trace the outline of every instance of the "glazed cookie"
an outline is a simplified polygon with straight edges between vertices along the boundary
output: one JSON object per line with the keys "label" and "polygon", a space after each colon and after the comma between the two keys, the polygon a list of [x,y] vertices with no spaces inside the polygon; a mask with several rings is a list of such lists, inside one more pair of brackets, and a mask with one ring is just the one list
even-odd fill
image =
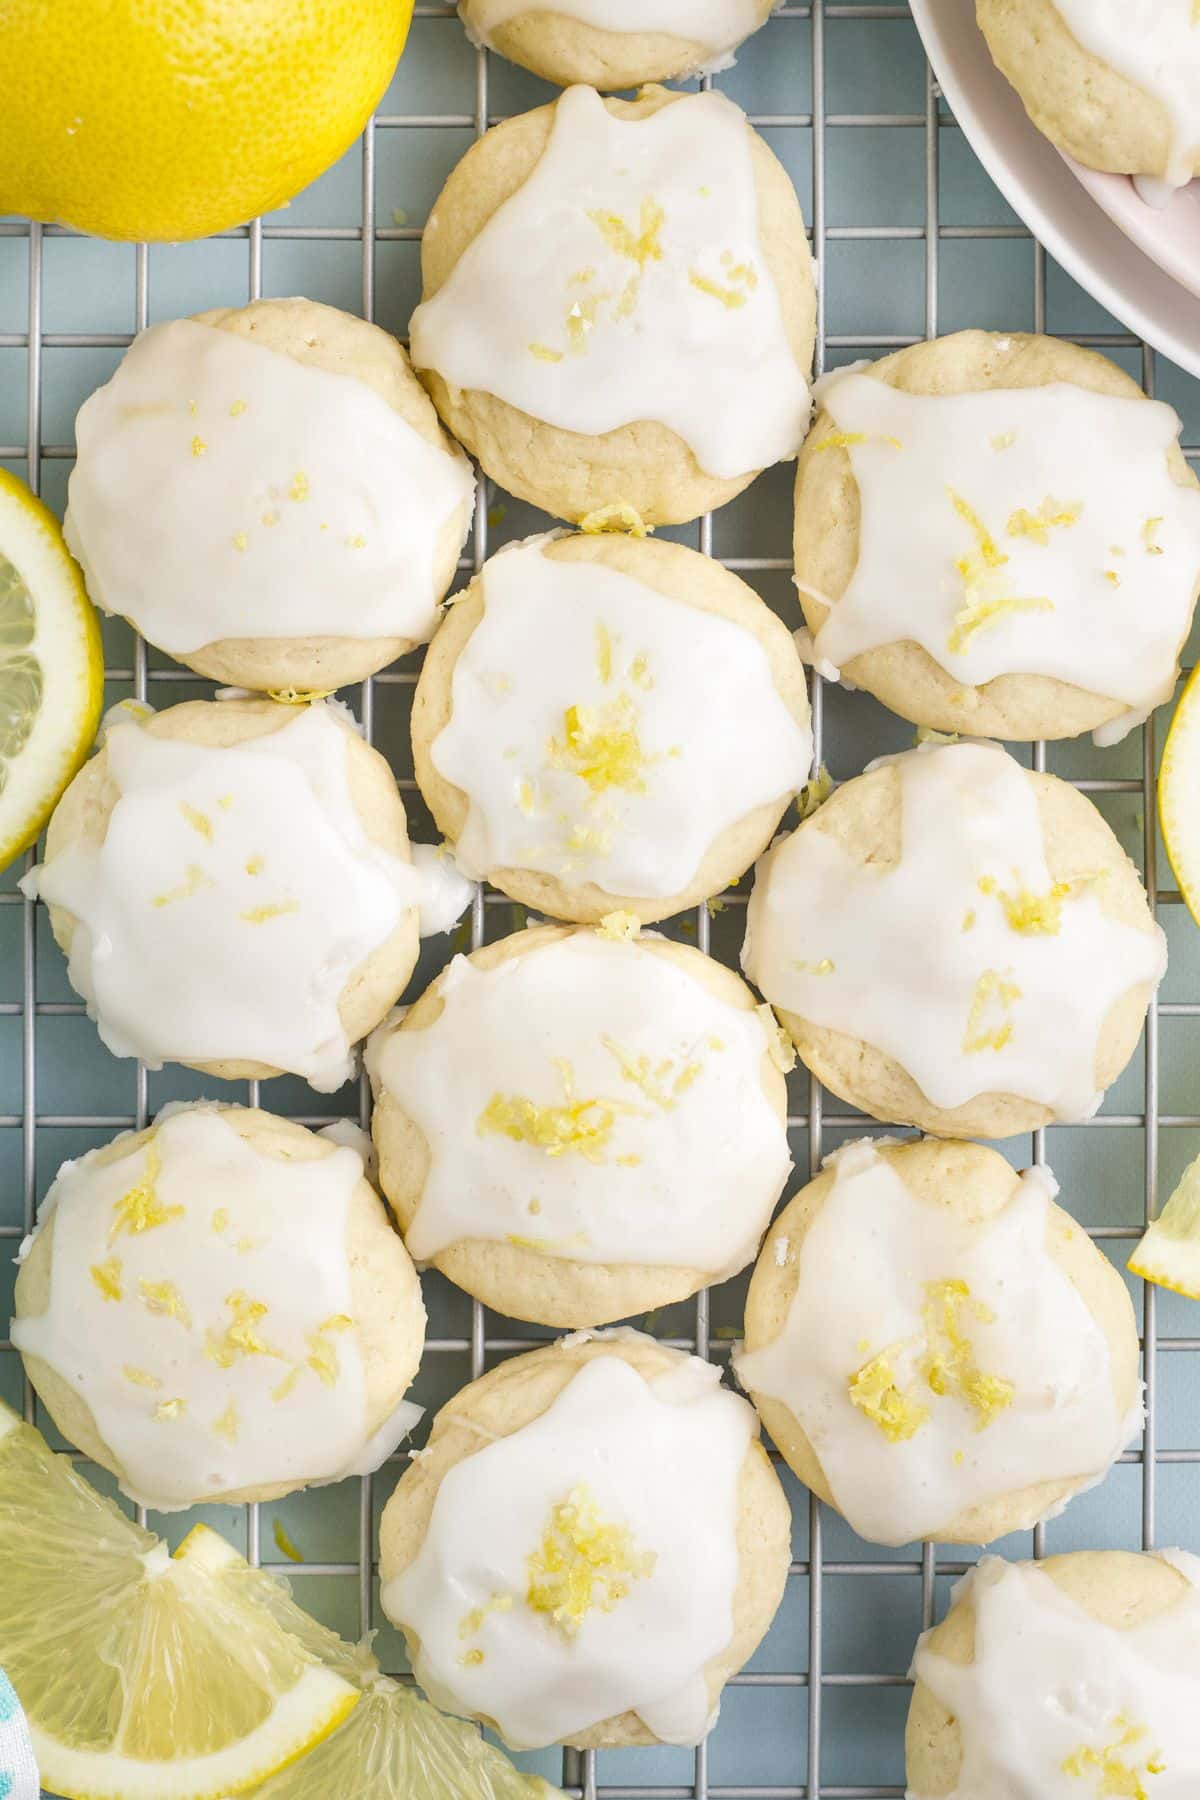
{"label": "glazed cookie", "polygon": [[812,747],[804,672],[789,632],[745,583],[712,560],[675,543],[612,534],[538,537],[499,552],[451,607],[423,665],[412,714],[415,771],[422,793],[464,870],[544,913],[595,922],[616,908],[650,922],[696,904],[737,880],[767,845],[790,800],[810,775]]}
{"label": "glazed cookie", "polygon": [[165,1512],[204,1502],[258,1501],[378,1468],[421,1413],[403,1398],[421,1359],[425,1319],[417,1274],[364,1173],[361,1154],[262,1111],[202,1104],[168,1109],[151,1129],[128,1133],[60,1169],[22,1252],[12,1335],[29,1375],[59,1430],[89,1458],[115,1474],[124,1493]]}
{"label": "glazed cookie", "polygon": [[599,512],[634,510],[647,524],[687,521],[733,497],[767,466],[796,455],[807,423],[816,295],[803,222],[790,178],[738,108],[717,92],[681,94],[650,86],[635,101],[603,100],[591,88],[575,87],[553,104],[496,125],[465,155],[438,198],[422,239],[424,298],[411,319],[410,353],[444,421],[504,489],[572,523]]}
{"label": "glazed cookie", "polygon": [[1130,377],[1093,351],[1043,337],[968,331],[906,348],[870,366],[835,372],[819,385],[817,418],[798,461],[795,524],[796,580],[821,673],[865,689],[920,726],[1012,739],[1060,738],[1095,729],[1098,742],[1115,742],[1172,696],[1200,582],[1200,486],[1178,447],[1180,420],[1170,406],[1147,400]]}
{"label": "glazed cookie", "polygon": [[779,0],[526,0],[524,0],[459,0],[459,11],[471,38],[561,87],[581,83],[603,90],[634,88],[645,83],[679,79],[731,65],[736,48],[763,24]]}
{"label": "glazed cookie", "polygon": [[995,62],[1017,91],[1033,123],[1067,154],[1091,168],[1158,179],[1171,187],[1183,186],[1200,172],[1200,17],[1192,0],[977,0],[977,17]]}
{"label": "glazed cookie", "polygon": [[951,1612],[916,1646],[915,1687],[905,1736],[909,1800],[955,1800],[955,1796],[1028,1796],[1030,1800],[1079,1800],[1085,1795],[1153,1796],[1153,1800],[1189,1800],[1200,1788],[1200,1593],[1200,1558],[1175,1549],[1149,1553],[1085,1551],[1014,1565],[989,1556],[953,1588]]}
{"label": "glazed cookie", "polygon": [[1100,1480],[1143,1423],[1137,1326],[1123,1279],[1054,1199],[1058,1184],[1042,1166],[1019,1176],[998,1153],[975,1144],[859,1140],[838,1150],[774,1223],[755,1270],[747,1301],[745,1346],[734,1365],[772,1437],[797,1476],[870,1542],[897,1545],[923,1539],[983,1544],[1057,1514],[1073,1494]]}
{"label": "glazed cookie", "polygon": [[786,1135],[786,1095],[775,1023],[736,976],[694,949],[658,938],[609,936],[636,923],[617,919],[601,931],[539,926],[454,960],[396,1027],[382,1027],[368,1046],[381,1184],[397,1215],[412,1254],[506,1316],[560,1326],[603,1324],[678,1300],[747,1266],[791,1168]]}
{"label": "glazed cookie", "polygon": [[445,434],[400,345],[380,328],[312,300],[279,298],[155,326],[137,336],[112,379],[80,409],[65,531],[97,605],[125,618],[153,644],[208,677],[256,690],[331,690],[367,676],[430,637],[470,523],[475,482],[466,458]]}
{"label": "glazed cookie", "polygon": [[188,703],[108,729],[103,746],[70,784],[49,825],[45,861],[21,885],[48,903],[55,936],[68,958],[70,979],[115,1055],[139,1056],[153,1068],[177,1060],[224,1079],[251,1079],[295,1072],[323,1093],[339,1088],[353,1073],[352,1046],[372,1029],[401,993],[416,962],[421,885],[411,865],[403,805],[386,760],[362,741],[348,713],[326,702],[299,708],[252,700]]}
{"label": "glazed cookie", "polygon": [[759,863],[749,908],[742,966],[778,1012],[804,1063],[834,1092],[877,1119],[907,1123],[945,1137],[997,1137],[1090,1117],[1136,1047],[1147,1003],[1166,967],[1166,944],[1133,866],[1092,802],[1062,780],[1025,770],[996,745],[964,742],[925,747],[884,761],[843,786],[789,838],[779,840]]}
{"label": "glazed cookie", "polygon": [[783,1593],[790,1556],[790,1513],[782,1487],[757,1439],[757,1422],[748,1404],[721,1386],[718,1369],[631,1332],[572,1337],[504,1363],[458,1393],[439,1413],[427,1448],[401,1478],[381,1522],[381,1605],[404,1633],[418,1683],[442,1709],[480,1719],[518,1749],[563,1742],[585,1748],[656,1743],[696,1744],[715,1721],[721,1690],[765,1635]]}

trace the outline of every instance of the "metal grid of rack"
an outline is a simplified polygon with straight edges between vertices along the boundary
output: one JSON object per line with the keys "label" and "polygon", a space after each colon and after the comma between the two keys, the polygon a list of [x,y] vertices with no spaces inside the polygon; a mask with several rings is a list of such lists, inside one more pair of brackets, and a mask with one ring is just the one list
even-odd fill
{"label": "metal grid of rack", "polygon": [[[943,216],[942,143],[962,141],[914,44],[906,5],[783,5],[766,29],[774,68],[768,99],[788,91],[807,103],[793,112],[756,105],[753,53],[743,51],[746,78],[719,77],[778,151],[789,140],[811,155],[811,197],[800,185],[818,270],[817,369],[985,319],[947,316],[945,258],[1014,239],[1029,257],[1033,299],[1013,325],[1051,330],[1048,258],[992,196],[989,223],[948,223]],[[795,1558],[781,1615],[761,1655],[731,1684],[718,1733],[694,1752],[561,1753],[524,1760],[584,1800],[862,1800],[903,1795],[900,1736],[910,1643],[944,1600],[944,1581],[970,1565],[927,1546],[894,1553],[863,1545],[796,1488]],[[0,894],[0,1070],[0,1238],[16,1249],[61,1158],[146,1121],[166,1098],[192,1096],[205,1086],[113,1063],[68,992],[44,918],[10,886]],[[415,154],[449,132],[443,172],[495,119],[545,96],[537,83],[513,106],[496,98],[522,88],[494,59],[473,50],[473,105],[434,111],[424,103],[452,86],[433,77],[453,48],[461,72],[460,27],[448,5],[420,4],[402,74],[420,50],[415,76],[390,92],[338,179],[358,181],[359,220],[352,224],[306,223],[277,215],[221,237],[245,248],[239,274],[192,305],[237,304],[265,293],[264,262],[276,245],[344,244],[359,258],[357,293],[328,296],[372,319],[381,316],[380,258],[392,244],[414,257],[420,226],[379,207],[380,147],[395,135]],[[1150,1010],[1141,1062],[1075,1142],[1084,1177],[1106,1169],[1120,1189],[1113,1214],[1086,1221],[1092,1237],[1122,1253],[1157,1196],[1160,1131],[1183,1132],[1178,1164],[1200,1119],[1187,1104],[1186,1020],[1200,1015],[1200,953],[1190,999],[1166,997]],[[74,446],[47,434],[48,353],[77,349],[119,355],[131,332],[50,329],[51,248],[67,231],[0,220],[0,277],[25,282],[24,328],[0,331],[0,441],[0,458],[57,503]],[[374,1477],[297,1498],[286,1507],[289,1535],[331,1546],[289,1569],[305,1603],[351,1636],[379,1625],[374,1563],[377,1515],[404,1454]],[[1160,1471],[1200,1463],[1200,1449],[1160,1444],[1160,1386],[1171,1364],[1200,1349],[1200,1336],[1161,1333],[1154,1289],[1140,1296],[1148,1417],[1143,1448],[1126,1454],[1108,1512],[1079,1500],[1079,1528],[1055,1545],[1092,1541],[1150,1548],[1156,1543]],[[1155,734],[1153,722],[1119,754],[1052,746],[1051,765],[1109,808],[1187,965],[1186,920],[1177,891],[1159,883],[1154,808]],[[436,1404],[498,1357],[542,1342],[546,1333],[497,1319],[430,1277],[431,1335],[418,1396]],[[871,132],[909,133],[922,152],[904,164],[921,187],[911,223],[834,223],[829,197],[840,158]],[[829,268],[838,243],[912,245],[921,259],[916,317],[898,332],[856,323],[843,278],[835,294]],[[778,555],[758,554],[763,479],[740,504],[680,535],[746,577],[796,625],[785,527],[768,534]],[[812,679],[816,751],[844,778],[880,749],[902,747],[907,731],[859,695],[851,702]],[[911,110],[835,110],[830,92],[830,36],[852,23],[889,29],[866,85],[890,98],[898,44],[924,95],[916,106],[912,78],[903,82]],[[109,691],[167,704],[211,690],[117,628],[106,632]],[[848,1132],[873,1129],[798,1072],[792,1083],[789,1122],[799,1180]],[[410,804],[416,791],[402,748],[414,670],[384,671],[350,695],[369,737],[390,752]],[[741,1309],[740,1291],[705,1293],[651,1325],[667,1341],[705,1357],[725,1355]],[[667,928],[735,962],[744,893],[726,895],[727,917],[704,908]],[[505,504],[482,490],[465,578],[497,541],[535,527],[536,516]],[[1119,357],[1154,392],[1155,356],[1111,321],[1081,315],[1086,328],[1062,333]],[[255,1562],[274,1559],[261,1507],[245,1508],[244,1529],[229,1508],[204,1510]],[[520,924],[503,895],[479,892],[468,919],[471,948]],[[150,323],[155,252],[143,245],[120,251],[133,271],[132,330]],[[272,1083],[265,1102],[315,1126],[330,1122],[296,1084]],[[0,1389],[36,1413],[10,1345],[0,1342]],[[1047,1156],[1046,1133],[1003,1146],[1017,1163]],[[1160,1084],[1159,1048],[1165,1028],[1178,1075],[1165,1097]],[[427,951],[413,986],[417,992],[450,952],[444,941],[434,962]],[[61,1042],[40,1043],[54,1020],[75,1022]],[[9,381],[13,351],[24,356],[22,393]],[[1053,1165],[1071,1148],[1066,1134],[1051,1132]],[[1200,403],[1173,371],[1175,404]],[[191,1518],[153,1521],[175,1540]],[[773,488],[776,525],[787,511],[784,487]],[[1170,1411],[1186,1416],[1185,1390],[1176,1383]],[[398,1638],[380,1637],[385,1661],[401,1654]],[[72,387],[76,406],[105,371]],[[369,1122],[365,1081],[356,1095],[359,1119]],[[1033,1533],[1032,1554],[1047,1549],[1047,1527]],[[1003,1546],[1007,1554],[1029,1554],[1028,1537]],[[1047,767],[1046,746],[1035,745],[1032,766]],[[1122,1139],[1141,1154],[1111,1153]]]}

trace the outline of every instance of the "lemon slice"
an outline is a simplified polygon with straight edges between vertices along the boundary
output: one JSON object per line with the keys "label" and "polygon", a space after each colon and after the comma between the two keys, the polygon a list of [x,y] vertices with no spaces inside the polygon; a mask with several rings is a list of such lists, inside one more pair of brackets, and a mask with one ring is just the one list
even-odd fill
{"label": "lemon slice", "polygon": [[351,1646],[302,1611],[282,1579],[251,1567],[221,1538],[203,1525],[196,1527],[175,1553],[178,1560],[197,1562],[210,1571],[223,1573],[247,1606],[257,1606],[315,1655],[363,1689],[363,1698],[343,1725],[305,1756],[256,1789],[252,1800],[331,1800],[344,1796],[370,1796],[370,1800],[563,1800],[559,1791],[540,1778],[524,1774],[465,1721],[444,1716],[417,1694],[382,1675],[365,1645]]}
{"label": "lemon slice", "polygon": [[1158,813],[1165,849],[1192,917],[1200,924],[1200,686],[1200,667],[1196,668],[1185,685],[1171,722],[1161,760],[1158,788]]}
{"label": "lemon slice", "polygon": [[35,840],[63,789],[81,763],[95,734],[103,698],[103,657],[97,616],[87,597],[80,571],[67,549],[57,522],[22,482],[0,470],[0,868]]}
{"label": "lemon slice", "polygon": [[241,1793],[265,1781],[337,1728],[359,1701],[359,1690],[282,1628],[266,1609],[249,1601],[232,1573],[198,1558],[171,1559],[165,1546],[97,1493],[31,1429],[0,1403],[0,1658],[26,1710],[44,1784],[69,1800],[208,1800]]}
{"label": "lemon slice", "polygon": [[1194,1299],[1200,1299],[1200,1160],[1199,1156],[1189,1165],[1159,1216],[1149,1227],[1128,1261],[1130,1271],[1148,1281]]}

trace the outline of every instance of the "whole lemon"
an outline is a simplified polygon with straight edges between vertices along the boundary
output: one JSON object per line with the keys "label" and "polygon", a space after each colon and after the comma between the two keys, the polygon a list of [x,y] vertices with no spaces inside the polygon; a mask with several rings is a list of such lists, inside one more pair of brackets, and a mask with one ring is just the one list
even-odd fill
{"label": "whole lemon", "polygon": [[388,85],[407,35],[414,0],[0,0],[0,209],[118,239],[181,240],[228,228],[281,204],[333,163],[352,142]]}

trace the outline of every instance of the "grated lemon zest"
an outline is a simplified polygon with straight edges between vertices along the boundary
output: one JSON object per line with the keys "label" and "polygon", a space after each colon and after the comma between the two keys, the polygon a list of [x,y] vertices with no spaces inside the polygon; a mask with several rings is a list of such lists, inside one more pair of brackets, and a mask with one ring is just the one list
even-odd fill
{"label": "grated lemon zest", "polygon": [[480,1647],[474,1647],[462,1653],[458,1660],[461,1666],[467,1667],[480,1666],[485,1660],[485,1653]]}
{"label": "grated lemon zest", "polygon": [[563,1089],[563,1102],[540,1105],[523,1095],[494,1093],[476,1122],[477,1134],[495,1133],[540,1150],[551,1159],[574,1152],[592,1163],[601,1163],[620,1109],[616,1103],[596,1098],[580,1099],[575,1096],[573,1071],[569,1062],[555,1059]]}
{"label": "grated lemon zest", "polygon": [[929,1409],[901,1390],[895,1378],[889,1353],[885,1351],[870,1360],[848,1381],[849,1400],[876,1426],[890,1442],[906,1441],[914,1436],[929,1419]]}
{"label": "grated lemon zest", "polygon": [[261,524],[265,527],[269,529],[273,528],[279,524],[281,516],[277,510],[269,510],[261,515]]}
{"label": "grated lemon zest", "polygon": [[985,1030],[984,1017],[990,1003],[995,1002],[1003,1009],[1009,1009],[1015,1001],[1021,997],[1021,988],[994,969],[987,969],[978,979],[972,1000],[962,1045],[964,1053],[971,1054],[987,1049],[999,1051],[1010,1041],[1013,1031],[1011,1020]]}
{"label": "grated lemon zest", "polygon": [[232,417],[239,417],[247,410],[248,402],[244,399],[236,399],[231,405],[229,410]]}
{"label": "grated lemon zest", "polygon": [[927,1349],[922,1372],[931,1390],[940,1396],[958,1395],[977,1413],[976,1430],[984,1430],[999,1413],[1011,1405],[1015,1391],[1013,1382],[980,1370],[971,1343],[963,1328],[963,1314],[966,1309],[980,1322],[991,1323],[994,1315],[979,1302],[972,1300],[967,1282],[954,1279],[925,1284],[926,1300],[923,1310]]}
{"label": "grated lemon zest", "polygon": [[1065,1759],[1061,1766],[1064,1773],[1078,1779],[1096,1778],[1100,1784],[1094,1791],[1101,1800],[1151,1800],[1142,1778],[1164,1772],[1166,1766],[1156,1751],[1143,1760],[1121,1754],[1147,1736],[1147,1726],[1130,1723],[1123,1715],[1118,1715],[1111,1724],[1115,1735],[1110,1742],[1099,1747],[1084,1745]]}
{"label": "grated lemon zest", "polygon": [[154,1282],[141,1278],[139,1282],[139,1291],[147,1308],[152,1314],[177,1319],[188,1330],[191,1326],[191,1315],[178,1288],[170,1279]]}
{"label": "grated lemon zest", "polygon": [[599,707],[570,706],[563,715],[563,738],[549,740],[548,757],[551,765],[577,775],[595,794],[613,787],[638,794],[646,791],[642,772],[647,763],[638,735],[636,707],[630,695],[623,694]]}
{"label": "grated lemon zest", "polygon": [[99,1263],[91,1265],[89,1271],[92,1281],[104,1299],[110,1301],[120,1302],[123,1296],[121,1284],[122,1264],[121,1259],[113,1256]]}
{"label": "grated lemon zest", "polygon": [[891,434],[835,431],[826,435],[814,447],[814,453],[820,453],[838,449],[852,448],[872,442],[880,442],[898,450],[903,448],[902,441]]}
{"label": "grated lemon zest", "polygon": [[1119,574],[1114,570],[1108,569],[1104,571],[1104,577],[1112,586],[1119,587],[1121,584]]}
{"label": "grated lemon zest", "polygon": [[316,1374],[323,1384],[329,1387],[336,1386],[340,1371],[340,1364],[335,1345],[329,1342],[322,1330],[308,1335],[309,1354],[306,1360],[307,1366]]}
{"label": "grated lemon zest", "polygon": [[216,885],[197,865],[188,865],[185,872],[185,879],[183,883],[154,897],[152,902],[155,907],[163,907],[182,899],[190,898],[203,889]]}
{"label": "grated lemon zest", "polygon": [[964,933],[972,929],[976,922],[976,911],[969,908],[964,917],[961,929]]}
{"label": "grated lemon zest", "polygon": [[563,361],[563,352],[548,346],[532,341],[527,347],[529,352],[535,359],[547,363],[559,363]]}
{"label": "grated lemon zest", "polygon": [[246,860],[245,867],[245,873],[253,878],[262,872],[264,865],[264,859],[259,855],[255,855]]}
{"label": "grated lemon zest", "polygon": [[293,1392],[299,1381],[301,1370],[297,1367],[292,1367],[280,1383],[272,1390],[271,1397],[273,1402],[280,1403]]}
{"label": "grated lemon zest", "polygon": [[641,201],[637,233],[615,212],[590,209],[587,216],[614,252],[619,256],[636,264],[641,270],[649,261],[662,261],[663,251],[659,235],[666,216],[662,206],[648,196]]}
{"label": "grated lemon zest", "polygon": [[597,670],[602,683],[607,684],[611,682],[613,671],[613,654],[614,646],[612,634],[605,624],[598,622],[595,628]]}
{"label": "grated lemon zest", "polygon": [[277,918],[298,912],[301,908],[296,900],[266,904],[243,911],[239,916],[243,921],[253,924],[261,924]]}
{"label": "grated lemon zest", "polygon": [[230,1400],[224,1410],[213,1423],[212,1430],[214,1434],[223,1438],[231,1444],[236,1443],[241,1425],[234,1400]]}
{"label": "grated lemon zest", "polygon": [[232,537],[231,542],[233,548],[240,552],[244,552],[248,547],[248,535],[244,532],[238,532]]}
{"label": "grated lemon zest", "polygon": [[[1142,538],[1144,547],[1147,554],[1160,555],[1164,553],[1162,546],[1154,542],[1158,526],[1164,521],[1161,515],[1147,518],[1142,527]],[[1200,0],[1196,0],[1196,4],[1200,4]]]}
{"label": "grated lemon zest", "polygon": [[1003,566],[1008,560],[1007,556],[998,550],[994,540],[978,514],[962,496],[948,487],[947,491],[955,511],[968,524],[975,538],[977,555],[985,567],[993,569]]}
{"label": "grated lemon zest", "polygon": [[634,658],[630,665],[628,673],[630,681],[635,685],[644,690],[650,690],[654,684],[652,677],[649,673],[647,656],[643,653]]}
{"label": "grated lemon zest", "polygon": [[181,1397],[176,1397],[161,1402],[156,1406],[154,1416],[157,1421],[170,1421],[183,1416],[187,1410],[187,1400]]}
{"label": "grated lemon zest", "polygon": [[239,1290],[228,1294],[224,1303],[232,1315],[231,1321],[222,1333],[210,1327],[206,1335],[206,1355],[221,1368],[230,1368],[242,1357],[257,1355],[286,1360],[283,1354],[264,1340],[257,1327],[268,1312],[267,1306]]}
{"label": "grated lemon zest", "polygon": [[294,503],[305,503],[310,498],[310,485],[308,476],[305,471],[297,471],[293,476],[289,486],[288,496]]}
{"label": "grated lemon zest", "polygon": [[527,1558],[528,1583],[524,1600],[531,1611],[544,1615],[568,1638],[575,1638],[591,1611],[611,1612],[629,1593],[633,1581],[650,1577],[656,1565],[657,1553],[637,1550],[628,1526],[605,1518],[589,1486],[579,1483],[553,1509],[539,1545]]}
{"label": "grated lemon zest", "polygon": [[1011,447],[1015,441],[1015,434],[1011,429],[991,438],[990,442],[992,450],[1001,451]]}
{"label": "grated lemon zest", "polygon": [[641,923],[637,915],[633,912],[616,910],[603,916],[596,928],[598,935],[616,941],[630,941],[636,939],[640,933]]}
{"label": "grated lemon zest", "polygon": [[206,454],[208,447],[207,443],[198,435],[194,435],[191,441],[191,453],[194,458],[200,458]]}
{"label": "grated lemon zest", "polygon": [[796,961],[793,965],[798,971],[816,976],[826,976],[835,972],[836,965],[830,958],[824,958],[816,962]]}
{"label": "grated lemon zest", "polygon": [[967,604],[954,615],[954,627],[948,640],[948,647],[952,653],[959,654],[966,648],[971,638],[976,632],[993,624],[1002,616],[1018,613],[1055,610],[1053,604],[1047,597],[1007,597],[979,600],[971,598],[965,559],[956,565],[968,586]]}
{"label": "grated lemon zest", "polygon": [[179,806],[180,812],[189,825],[201,836],[207,840],[211,840],[213,836],[213,826],[210,817],[198,808],[185,801],[180,801]]}
{"label": "grated lemon zest", "polygon": [[738,309],[746,305],[749,295],[745,286],[724,287],[719,283],[705,276],[698,269],[689,269],[688,278],[691,286],[708,296],[716,299],[729,310]]}
{"label": "grated lemon zest", "polygon": [[1053,884],[1045,894],[1036,895],[1019,883],[1011,892],[1001,889],[993,876],[983,876],[977,883],[980,892],[996,898],[1003,910],[1010,930],[1026,935],[1057,935],[1061,926],[1062,901],[1070,894],[1072,884],[1060,881]]}
{"label": "grated lemon zest", "polygon": [[124,1378],[134,1385],[151,1390],[159,1390],[162,1385],[161,1381],[151,1373],[147,1371],[132,1365],[124,1365],[122,1371]]}
{"label": "grated lemon zest", "polygon": [[1048,495],[1036,511],[1031,512],[1024,508],[1016,510],[1009,518],[1006,529],[1008,535],[1014,537],[1026,537],[1042,547],[1048,545],[1051,528],[1068,528],[1077,523],[1083,509],[1081,502],[1063,503]]}
{"label": "grated lemon zest", "polygon": [[110,1248],[123,1231],[134,1237],[185,1215],[183,1205],[164,1207],[157,1195],[156,1184],[161,1172],[161,1159],[153,1139],[145,1145],[145,1158],[141,1179],[113,1204],[114,1217],[107,1239]]}
{"label": "grated lemon zest", "polygon": [[970,528],[975,540],[974,549],[967,555],[955,560],[955,567],[963,584],[964,604],[955,614],[947,646],[952,654],[962,653],[975,633],[1006,615],[1020,612],[1053,610],[1052,602],[1046,597],[1014,597],[989,593],[994,574],[1010,560],[998,547],[979,515],[961,495],[948,487],[947,491],[954,509]]}
{"label": "grated lemon zest", "polygon": [[589,512],[578,522],[578,530],[584,534],[595,535],[610,532],[625,532],[637,538],[643,538],[651,534],[654,528],[646,524],[638,510],[627,502],[617,502]]}
{"label": "grated lemon zest", "polygon": [[600,1042],[617,1063],[623,1079],[637,1087],[650,1103],[664,1111],[673,1110],[678,1100],[703,1072],[700,1062],[690,1062],[679,1067],[674,1058],[666,1058],[654,1065],[645,1053],[635,1057],[626,1051],[606,1034],[602,1034]]}
{"label": "grated lemon zest", "polygon": [[229,1214],[226,1208],[222,1207],[215,1210],[212,1216],[211,1226],[214,1231],[219,1233],[227,1228],[229,1221]]}

